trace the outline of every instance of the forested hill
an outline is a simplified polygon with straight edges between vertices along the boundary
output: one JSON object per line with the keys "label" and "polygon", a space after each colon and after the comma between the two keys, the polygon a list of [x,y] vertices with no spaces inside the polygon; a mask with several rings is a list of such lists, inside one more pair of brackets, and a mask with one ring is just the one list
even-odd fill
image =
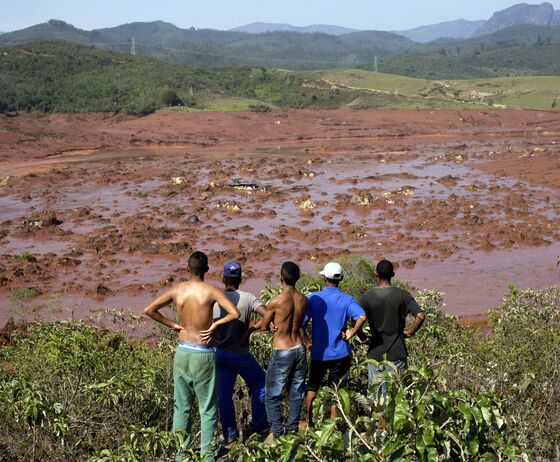
{"label": "forested hill", "polygon": [[475,108],[499,106],[556,109],[560,98],[560,77],[533,77],[506,79],[433,81],[365,71],[355,69],[323,71],[290,71],[238,65],[218,68],[199,68],[175,64],[154,58],[107,51],[62,41],[50,41],[0,48],[0,113],[13,111],[102,112],[124,112],[142,115],[167,106],[169,110],[208,111],[228,111],[243,110],[266,111],[276,108],[350,108],[355,109],[378,108]]}
{"label": "forested hill", "polygon": [[380,64],[380,70],[384,72],[426,79],[466,79],[517,76],[532,76],[560,75],[560,27],[552,27],[522,25],[509,28],[484,37],[465,40],[442,40],[429,44],[430,51],[402,54],[385,59]]}
{"label": "forested hill", "polygon": [[381,58],[408,51],[421,51],[424,47],[404,37],[387,32],[370,31],[353,33],[337,36],[322,33],[270,32],[260,34],[204,29],[181,29],[171,24],[160,21],[145,23],[132,23],[111,28],[88,31],[81,30],[61,21],[51,21],[0,36],[0,45],[16,45],[38,40],[62,40],[91,45],[110,50],[128,52],[132,51],[132,41],[135,40],[135,53],[165,58],[177,63],[199,66],[219,66],[235,64],[245,64],[298,70],[340,67],[372,67],[376,56]]}
{"label": "forested hill", "polygon": [[56,39],[97,47],[101,49],[131,53],[133,46],[136,54],[161,58],[173,63],[204,67],[221,67],[235,65],[244,65],[295,70],[312,70],[342,68],[377,69],[381,72],[432,79],[455,79],[534,75],[560,75],[560,27],[525,25],[517,25],[482,37],[460,40],[455,39],[439,40],[426,44],[420,44],[392,33],[375,31],[355,32],[337,36],[320,33],[272,32],[256,34],[228,31],[181,29],[171,24],[160,21],[148,23],[134,23],[92,31],[83,31],[61,21],[50,22],[0,36],[0,45],[17,46],[31,41]]}

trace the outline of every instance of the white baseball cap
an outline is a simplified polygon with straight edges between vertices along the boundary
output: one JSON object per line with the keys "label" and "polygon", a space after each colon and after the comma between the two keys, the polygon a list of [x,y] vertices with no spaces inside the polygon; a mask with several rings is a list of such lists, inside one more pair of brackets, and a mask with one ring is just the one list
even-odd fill
{"label": "white baseball cap", "polygon": [[343,279],[344,274],[341,265],[335,262],[330,262],[325,265],[324,269],[320,273],[320,274],[331,280],[340,281]]}

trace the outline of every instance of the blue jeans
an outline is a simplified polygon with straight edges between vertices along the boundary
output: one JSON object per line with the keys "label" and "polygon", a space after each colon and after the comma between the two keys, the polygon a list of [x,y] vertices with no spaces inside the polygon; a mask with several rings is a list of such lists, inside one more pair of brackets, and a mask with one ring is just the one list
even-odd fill
{"label": "blue jeans", "polygon": [[[286,431],[293,432],[298,431],[301,411],[306,390],[305,379],[307,368],[306,351],[305,346],[301,345],[296,348],[285,350],[274,350],[268,368],[266,376],[266,387],[265,404],[272,432],[275,438],[282,436]],[[281,409],[283,390],[289,384],[288,399],[289,409],[287,421],[284,428]]]}
{"label": "blue jeans", "polygon": [[251,429],[256,432],[261,432],[268,429],[267,417],[264,403],[265,391],[265,373],[252,354],[237,354],[221,349],[216,349],[216,358],[218,385],[218,397],[219,411],[224,438],[227,442],[236,441],[239,437],[236,419],[236,413],[233,398],[235,381],[238,374],[242,377],[248,387],[252,403],[252,414]]}
{"label": "blue jeans", "polygon": [[[373,379],[380,375],[384,371],[383,366],[379,367],[373,364],[368,363],[368,379],[369,385],[371,388]],[[406,357],[398,360],[390,361],[392,363],[400,370],[406,370],[408,367],[408,360]],[[387,392],[387,385],[385,380],[381,384],[381,389],[384,402]],[[374,399],[374,396],[370,396],[371,399]]]}

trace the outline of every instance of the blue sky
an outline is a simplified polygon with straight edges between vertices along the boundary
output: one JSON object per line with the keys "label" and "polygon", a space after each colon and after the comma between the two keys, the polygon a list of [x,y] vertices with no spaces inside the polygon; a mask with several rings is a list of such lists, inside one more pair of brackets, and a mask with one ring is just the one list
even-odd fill
{"label": "blue sky", "polygon": [[[184,27],[227,29],[253,22],[264,22],[287,23],[299,26],[314,24],[332,24],[360,29],[381,30],[402,30],[422,25],[462,18],[471,20],[489,18],[493,12],[523,1],[506,0],[271,0],[74,0],[0,0],[0,30],[5,32],[15,30],[52,19],[61,19],[83,29],[90,29],[115,26],[126,22],[162,20]],[[554,7],[560,10],[560,0],[552,0]],[[539,1],[524,0],[530,3],[541,3]]]}

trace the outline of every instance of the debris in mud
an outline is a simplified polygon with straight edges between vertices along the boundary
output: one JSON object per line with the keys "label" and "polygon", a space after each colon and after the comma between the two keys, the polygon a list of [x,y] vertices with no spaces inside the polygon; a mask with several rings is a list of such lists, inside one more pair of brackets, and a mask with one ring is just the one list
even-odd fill
{"label": "debris in mud", "polygon": [[[64,162],[57,169],[42,170],[41,163],[21,163],[18,170],[1,170],[0,178],[11,175],[0,204],[0,305],[8,303],[14,289],[34,286],[46,293],[74,294],[87,300],[84,307],[113,303],[112,297],[141,297],[168,284],[170,276],[182,274],[185,257],[198,248],[208,251],[211,259],[222,262],[234,258],[255,267],[254,289],[268,276],[263,268],[285,256],[286,246],[295,244],[295,255],[307,265],[336,258],[342,253],[372,254],[372,259],[389,254],[413,275],[421,275],[424,267],[455,253],[458,268],[476,251],[496,249],[496,258],[502,258],[499,250],[559,244],[558,144],[530,134],[515,137],[515,150],[508,155],[504,143],[512,143],[509,131],[474,134],[459,127],[442,138],[414,112],[405,117],[414,117],[410,137],[376,136],[380,133],[400,133],[402,124],[384,121],[394,115],[369,112],[353,115],[354,121],[309,127],[310,115],[295,113],[297,132],[279,140],[274,125],[256,141],[253,124],[247,124],[247,133],[235,131],[207,144],[214,149],[201,148],[213,123],[201,124],[198,117],[192,117],[194,139],[176,139],[177,128],[153,126],[148,138],[171,155],[144,157],[144,146],[135,147],[126,162],[99,162],[93,167]],[[1,161],[31,157],[59,149],[60,139],[49,134],[66,130],[69,120],[50,124],[40,144],[19,143],[0,154]],[[64,223],[60,226],[31,223],[37,211],[53,210]],[[108,149],[120,149],[118,133],[103,128],[95,146],[108,142]],[[94,302],[97,285],[111,286],[106,300]],[[27,131],[45,122],[25,116]],[[25,219],[32,234],[24,234],[18,229]],[[184,142],[193,146],[190,155],[178,148]],[[534,149],[547,142],[547,152]],[[235,231],[223,233],[224,222]],[[378,124],[360,121],[371,116]],[[422,142],[414,134],[427,134]],[[282,146],[275,154],[276,139]],[[141,124],[150,119],[139,119],[133,123]],[[97,150],[94,159],[105,150]]]}
{"label": "debris in mud", "polygon": [[481,217],[477,215],[466,215],[464,219],[464,223],[466,226],[473,225],[480,225],[484,224],[484,219]]}
{"label": "debris in mud", "polygon": [[11,177],[9,176],[5,176],[7,177],[0,177],[0,187],[3,186],[7,185]]}
{"label": "debris in mud", "polygon": [[409,258],[402,261],[401,264],[404,268],[410,269],[415,267],[416,263],[416,260],[412,258]]}
{"label": "debris in mud", "polygon": [[219,203],[215,204],[214,208],[221,208],[230,211],[236,212],[240,212],[242,210],[236,202],[224,201],[220,201]]}
{"label": "debris in mud", "polygon": [[456,186],[459,178],[451,175],[447,175],[443,177],[442,177],[437,180],[437,182],[443,185],[448,187],[452,187]]}
{"label": "debris in mud", "polygon": [[102,284],[100,284],[96,287],[95,292],[99,295],[104,296],[111,292],[111,290]]}
{"label": "debris in mud", "polygon": [[63,257],[58,259],[58,264],[62,266],[69,267],[73,267],[77,266],[81,264],[81,261],[77,259],[73,258],[65,257]]}
{"label": "debris in mud", "polygon": [[237,191],[249,192],[258,191],[265,191],[268,189],[267,186],[260,182],[256,181],[252,182],[253,181],[246,181],[238,179],[231,179],[227,181],[227,185],[234,188]]}
{"label": "debris in mud", "polygon": [[150,245],[142,249],[142,253],[146,254],[155,255],[159,254],[160,250],[159,244],[155,243],[150,243]]}
{"label": "debris in mud", "polygon": [[309,199],[306,200],[298,204],[300,210],[305,211],[309,211],[315,209],[317,206],[317,204],[316,204]]}
{"label": "debris in mud", "polygon": [[203,188],[204,191],[208,191],[215,188],[218,184],[216,182],[212,181],[208,182]]}
{"label": "debris in mud", "polygon": [[85,243],[86,247],[93,250],[97,254],[105,254],[103,253],[114,254],[123,248],[123,237],[121,231],[114,226],[108,226],[103,228],[102,228],[96,233],[88,237]]}
{"label": "debris in mud", "polygon": [[21,232],[26,233],[31,233],[44,228],[61,225],[64,221],[59,220],[56,215],[54,211],[44,211],[32,216],[30,219],[26,220],[18,227]]}
{"label": "debris in mud", "polygon": [[397,190],[397,194],[400,194],[409,197],[413,196],[415,194],[413,190],[409,188],[403,188],[405,189],[401,189]]}
{"label": "debris in mud", "polygon": [[413,196],[415,193],[412,187],[402,187],[394,191],[382,193],[383,197],[387,199],[387,203],[394,203],[390,198],[394,197],[392,196],[400,195],[404,196],[409,197]]}
{"label": "debris in mud", "polygon": [[362,191],[351,198],[351,205],[367,206],[372,204],[375,199],[373,195],[369,192],[367,191]]}
{"label": "debris in mud", "polygon": [[185,177],[180,176],[178,177],[172,177],[172,183],[175,185],[181,185],[186,184],[187,181]]}

